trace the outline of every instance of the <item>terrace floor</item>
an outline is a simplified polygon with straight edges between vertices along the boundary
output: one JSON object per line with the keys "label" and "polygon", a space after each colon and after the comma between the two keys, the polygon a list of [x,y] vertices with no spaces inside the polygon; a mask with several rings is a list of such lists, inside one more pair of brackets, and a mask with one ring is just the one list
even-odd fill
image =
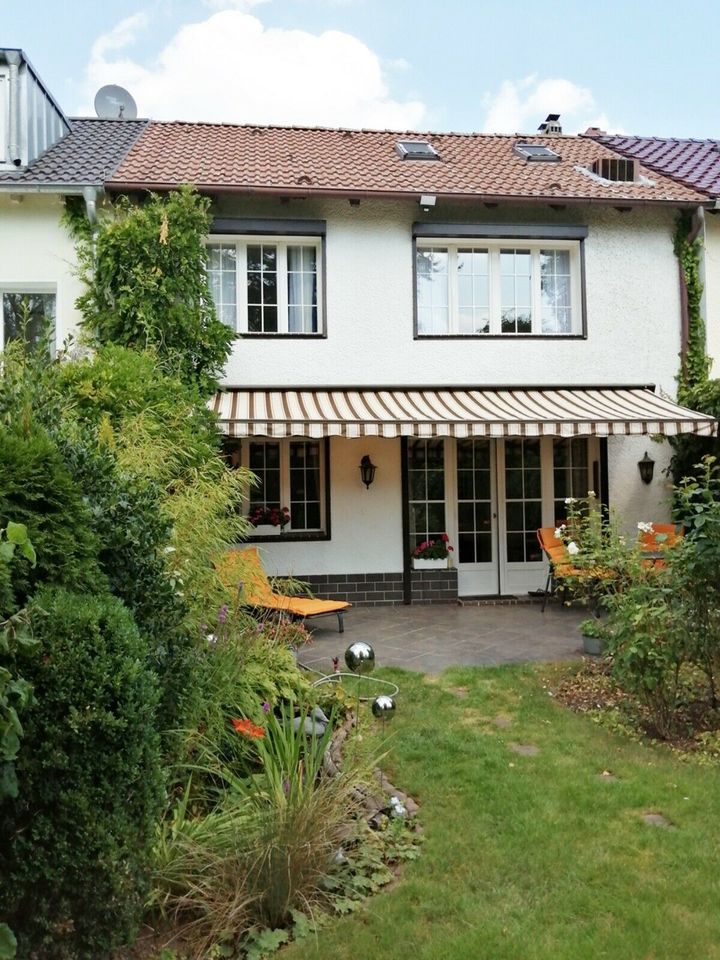
{"label": "terrace floor", "polygon": [[581,639],[578,626],[588,613],[550,603],[543,613],[538,603],[522,603],[513,605],[494,605],[464,606],[447,604],[353,608],[346,613],[344,634],[338,634],[336,617],[331,616],[308,622],[314,637],[313,644],[300,651],[299,660],[313,669],[326,673],[332,672],[332,657],[337,656],[344,671],[344,653],[348,645],[358,640],[369,642],[375,650],[377,666],[398,667],[420,672],[439,673],[451,666],[478,666],[535,661],[567,660],[581,655]]}

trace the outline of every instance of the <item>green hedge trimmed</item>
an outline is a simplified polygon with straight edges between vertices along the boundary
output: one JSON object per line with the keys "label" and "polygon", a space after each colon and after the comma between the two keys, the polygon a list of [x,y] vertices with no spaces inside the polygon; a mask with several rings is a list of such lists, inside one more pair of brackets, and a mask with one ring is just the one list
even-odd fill
{"label": "green hedge trimmed", "polygon": [[156,727],[157,680],[149,664],[147,648],[126,608],[115,597],[83,595],[56,588],[43,588],[29,606],[30,622],[41,647],[17,665],[34,688],[35,702],[24,714],[25,739],[17,764],[18,798],[0,801],[0,915],[10,923],[18,938],[19,960],[41,957],[45,960],[98,960],[116,945],[132,941],[140,924],[147,885],[150,848],[163,800],[159,739]]}

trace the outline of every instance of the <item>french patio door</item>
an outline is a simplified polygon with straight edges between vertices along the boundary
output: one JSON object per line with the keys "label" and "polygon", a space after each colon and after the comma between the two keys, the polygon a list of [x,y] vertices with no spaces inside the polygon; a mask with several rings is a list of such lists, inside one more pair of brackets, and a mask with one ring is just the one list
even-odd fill
{"label": "french patio door", "polygon": [[585,497],[598,470],[598,445],[594,437],[557,440],[550,438],[509,438],[498,440],[475,438],[452,440],[435,439],[410,441],[409,454],[411,546],[447,531],[454,548],[453,561],[458,570],[458,591],[460,596],[521,594],[544,587],[546,567],[536,535],[538,527],[553,525],[564,517],[566,496]]}
{"label": "french patio door", "polygon": [[472,439],[456,441],[447,480],[455,485],[448,501],[454,522],[459,596],[523,594],[544,587],[547,568],[535,533],[539,527],[553,525],[565,517],[565,496],[585,497],[592,484],[592,474],[597,472],[598,445],[596,439],[580,438],[558,441],[551,438],[507,438],[503,440]]}

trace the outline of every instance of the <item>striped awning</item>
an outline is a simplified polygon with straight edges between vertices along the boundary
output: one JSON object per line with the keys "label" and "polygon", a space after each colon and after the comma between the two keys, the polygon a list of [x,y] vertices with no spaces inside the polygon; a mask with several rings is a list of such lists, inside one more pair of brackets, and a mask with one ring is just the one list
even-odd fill
{"label": "striped awning", "polygon": [[541,389],[502,388],[474,389],[461,388],[445,389],[314,389],[262,390],[228,389],[216,395],[211,405],[219,416],[221,429],[231,437],[261,436],[274,437],[301,436],[315,438],[334,436],[350,438],[411,436],[416,437],[598,436],[690,433],[714,436],[718,424],[712,417],[687,409],[645,388],[591,388],[570,387]]}

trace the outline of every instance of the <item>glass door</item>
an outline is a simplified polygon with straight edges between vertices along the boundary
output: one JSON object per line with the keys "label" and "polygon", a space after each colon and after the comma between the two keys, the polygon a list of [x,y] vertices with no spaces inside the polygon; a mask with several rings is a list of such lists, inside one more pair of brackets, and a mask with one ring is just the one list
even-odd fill
{"label": "glass door", "polygon": [[495,468],[495,443],[487,438],[457,440],[456,449],[456,486],[457,524],[456,563],[458,570],[458,591],[460,596],[489,595],[498,593],[499,587],[497,561],[497,518]]}

